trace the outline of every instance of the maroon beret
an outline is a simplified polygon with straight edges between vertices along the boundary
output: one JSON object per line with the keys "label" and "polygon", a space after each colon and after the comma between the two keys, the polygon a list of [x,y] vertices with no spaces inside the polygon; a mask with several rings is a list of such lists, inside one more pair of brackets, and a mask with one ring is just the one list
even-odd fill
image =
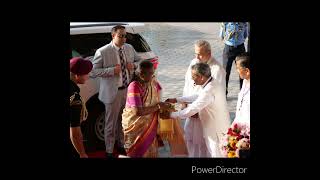
{"label": "maroon beret", "polygon": [[83,59],[84,58],[79,57],[75,57],[70,60],[70,72],[71,72],[78,75],[83,75],[87,74],[92,70],[93,66],[91,62],[91,61]]}

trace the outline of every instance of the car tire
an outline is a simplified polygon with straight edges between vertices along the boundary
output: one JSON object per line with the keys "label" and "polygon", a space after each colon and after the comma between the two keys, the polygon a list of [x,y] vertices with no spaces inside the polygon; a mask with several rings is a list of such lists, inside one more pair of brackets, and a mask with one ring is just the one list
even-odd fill
{"label": "car tire", "polygon": [[87,152],[93,152],[105,150],[104,133],[104,129],[105,109],[104,104],[99,101],[96,94],[96,96],[94,97],[86,103],[86,105],[88,112],[88,117],[86,121],[85,121],[81,124],[81,128],[83,135],[83,140],[86,151]]}

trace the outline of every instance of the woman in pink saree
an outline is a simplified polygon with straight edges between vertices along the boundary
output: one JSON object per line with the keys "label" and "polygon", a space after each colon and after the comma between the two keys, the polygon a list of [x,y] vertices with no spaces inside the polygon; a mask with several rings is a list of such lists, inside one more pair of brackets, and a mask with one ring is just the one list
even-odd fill
{"label": "woman in pink saree", "polygon": [[[136,75],[136,77],[130,84],[128,88],[126,105],[122,115],[122,123],[124,134],[124,146],[127,152],[127,156],[132,157],[158,157],[158,152],[159,140],[161,143],[161,134],[159,130],[160,124],[159,125],[160,117],[160,111],[169,110],[171,107],[170,103],[160,102],[160,95],[161,87],[154,77],[154,68],[152,63],[148,61],[142,61],[139,65]],[[186,148],[172,148],[171,152],[186,154]],[[184,145],[183,135],[181,131],[176,130],[175,137],[179,137],[180,142],[183,141],[181,144]],[[172,120],[163,120],[169,122]],[[176,135],[178,131],[180,133]]]}

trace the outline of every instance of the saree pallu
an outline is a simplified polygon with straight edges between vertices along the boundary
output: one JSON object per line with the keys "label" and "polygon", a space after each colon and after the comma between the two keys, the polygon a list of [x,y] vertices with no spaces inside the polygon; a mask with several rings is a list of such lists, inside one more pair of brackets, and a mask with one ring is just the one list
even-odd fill
{"label": "saree pallu", "polygon": [[[157,149],[158,147],[156,135],[157,135],[158,119],[158,113],[154,113],[151,115],[138,117],[134,118],[130,118],[133,120],[129,126],[124,131],[125,147],[127,151],[127,155],[130,157],[157,157],[158,152]],[[123,118],[127,115],[132,114],[132,110],[128,109],[127,109],[123,111],[128,111],[123,113]]]}

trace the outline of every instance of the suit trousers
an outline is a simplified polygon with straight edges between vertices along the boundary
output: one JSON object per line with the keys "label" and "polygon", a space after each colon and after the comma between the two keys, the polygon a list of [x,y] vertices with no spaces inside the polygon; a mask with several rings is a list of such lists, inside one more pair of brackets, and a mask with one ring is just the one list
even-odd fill
{"label": "suit trousers", "polygon": [[119,89],[116,96],[115,100],[111,103],[105,103],[105,126],[104,133],[106,152],[108,153],[112,153],[116,141],[118,142],[117,146],[119,146],[123,147],[124,143],[124,136],[122,128],[122,116],[123,110],[125,107],[126,100],[127,94],[127,88],[123,88],[125,89]]}

